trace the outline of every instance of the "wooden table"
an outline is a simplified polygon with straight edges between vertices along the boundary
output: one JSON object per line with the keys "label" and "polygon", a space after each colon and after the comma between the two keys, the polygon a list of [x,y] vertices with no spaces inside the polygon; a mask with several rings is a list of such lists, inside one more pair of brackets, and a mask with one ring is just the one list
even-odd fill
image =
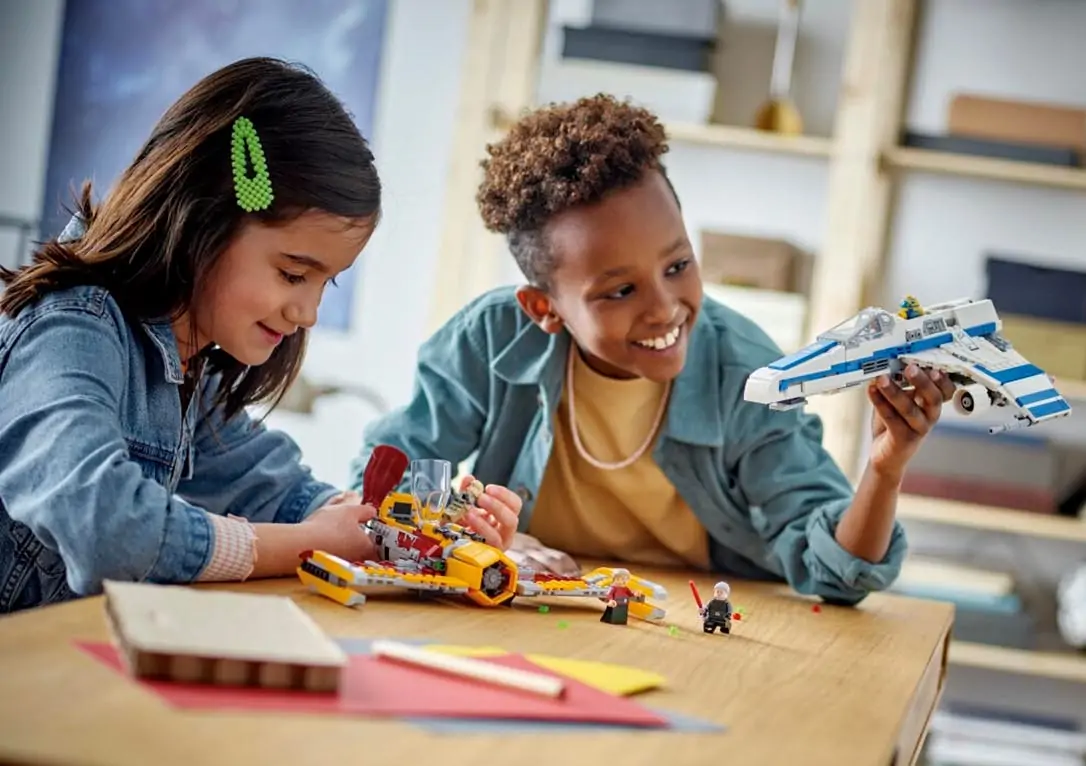
{"label": "wooden table", "polygon": [[[441,736],[400,721],[306,715],[204,713],[171,709],[124,676],[90,659],[71,645],[74,640],[109,640],[100,597],[0,617],[0,760],[7,762],[165,766],[172,764],[350,764],[432,763],[440,766],[543,763],[702,764],[840,764],[881,766],[912,763],[942,689],[952,615],[950,606],[876,593],[855,609],[822,606],[820,611],[782,586],[732,581],[734,603],[746,612],[730,636],[702,634],[685,572],[637,571],[668,587],[668,618],[665,627],[634,621],[624,627],[599,623],[600,602],[589,599],[524,599],[511,608],[487,609],[457,602],[419,603],[400,594],[374,594],[357,612],[309,593],[296,579],[234,584],[230,589],[290,595],[335,637],[431,637],[446,643],[488,646],[628,664],[664,674],[669,686],[644,694],[645,703],[709,719],[727,727],[719,733],[631,732]],[[712,578],[696,578],[703,598],[711,592]]]}

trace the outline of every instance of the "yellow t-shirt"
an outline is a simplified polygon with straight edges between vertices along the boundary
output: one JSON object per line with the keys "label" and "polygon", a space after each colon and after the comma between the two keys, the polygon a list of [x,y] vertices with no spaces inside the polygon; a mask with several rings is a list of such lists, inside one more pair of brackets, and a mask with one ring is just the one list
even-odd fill
{"label": "yellow t-shirt", "polygon": [[[644,565],[708,568],[708,540],[704,528],[653,459],[651,446],[632,465],[616,470],[601,470],[582,458],[573,441],[569,417],[569,391],[565,386],[556,416],[554,446],[538,494],[528,531],[544,544],[575,556],[627,561]],[[605,377],[591,369],[574,348],[573,380],[577,426],[583,447],[596,460],[612,464],[633,455],[649,434],[666,390],[665,384],[643,379],[622,380]]]}

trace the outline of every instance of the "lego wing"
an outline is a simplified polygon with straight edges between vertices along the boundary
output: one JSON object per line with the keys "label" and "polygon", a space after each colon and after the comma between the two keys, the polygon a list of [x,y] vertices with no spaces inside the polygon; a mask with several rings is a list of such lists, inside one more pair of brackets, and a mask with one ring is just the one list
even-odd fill
{"label": "lego wing", "polygon": [[307,553],[298,569],[299,577],[324,595],[346,604],[364,602],[362,594],[354,593],[352,589],[357,587],[374,586],[397,587],[415,590],[454,594],[466,594],[469,586],[460,579],[417,568],[408,563],[378,562],[351,563],[322,551],[315,551]]}
{"label": "lego wing", "polygon": [[1069,415],[1072,408],[1054,386],[1051,378],[1042,370],[1029,362],[1004,339],[995,334],[976,337],[960,333],[950,342],[938,347],[903,355],[899,358],[906,364],[911,362],[968,379],[971,383],[957,389],[954,398],[954,407],[960,414],[971,415],[986,411],[991,405],[1012,407],[1016,413],[1014,422],[989,429],[995,432],[1033,425],[1042,421]]}
{"label": "lego wing", "polygon": [[545,595],[556,596],[603,597],[608,593],[609,587],[592,583],[580,577],[567,577],[542,573],[534,573],[521,570],[517,583],[517,596],[528,597]]}

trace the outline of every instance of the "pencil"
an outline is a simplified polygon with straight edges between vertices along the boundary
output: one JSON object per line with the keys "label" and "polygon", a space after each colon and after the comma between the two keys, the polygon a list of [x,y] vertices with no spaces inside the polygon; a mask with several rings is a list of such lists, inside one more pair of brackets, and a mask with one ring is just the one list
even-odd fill
{"label": "pencil", "polygon": [[559,677],[512,668],[463,656],[448,655],[393,641],[379,640],[372,643],[372,651],[375,656],[396,660],[409,664],[527,692],[550,698],[561,698],[565,691],[565,682]]}

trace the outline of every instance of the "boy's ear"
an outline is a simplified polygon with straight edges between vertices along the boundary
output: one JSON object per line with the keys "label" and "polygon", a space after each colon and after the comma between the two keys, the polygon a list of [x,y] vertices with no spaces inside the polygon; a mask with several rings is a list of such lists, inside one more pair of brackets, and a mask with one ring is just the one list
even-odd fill
{"label": "boy's ear", "polygon": [[545,332],[553,334],[557,333],[563,328],[563,322],[556,312],[550,299],[541,289],[531,286],[521,286],[516,291],[516,297],[523,311]]}

